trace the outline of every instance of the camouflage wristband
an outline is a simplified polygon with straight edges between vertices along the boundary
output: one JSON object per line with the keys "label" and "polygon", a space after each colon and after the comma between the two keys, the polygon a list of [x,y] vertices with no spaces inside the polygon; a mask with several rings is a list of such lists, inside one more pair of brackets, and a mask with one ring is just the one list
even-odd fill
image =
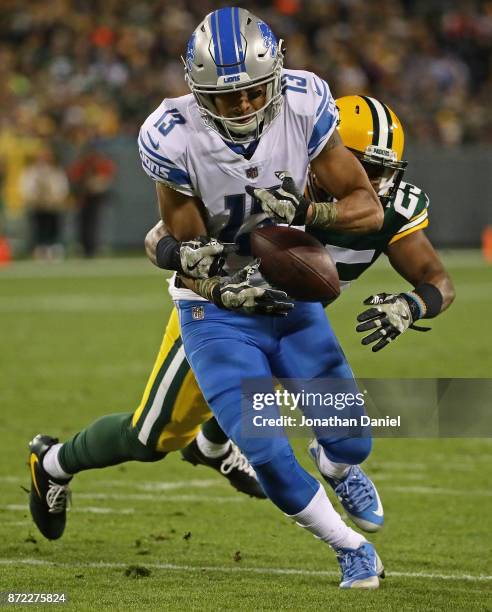
{"label": "camouflage wristband", "polygon": [[310,226],[314,226],[326,228],[332,226],[336,220],[338,211],[336,203],[322,202],[312,202],[313,211],[312,220],[309,223]]}
{"label": "camouflage wristband", "polygon": [[222,306],[222,302],[220,298],[220,276],[214,276],[214,277],[203,279],[196,279],[194,282],[194,289],[196,293],[218,306]]}

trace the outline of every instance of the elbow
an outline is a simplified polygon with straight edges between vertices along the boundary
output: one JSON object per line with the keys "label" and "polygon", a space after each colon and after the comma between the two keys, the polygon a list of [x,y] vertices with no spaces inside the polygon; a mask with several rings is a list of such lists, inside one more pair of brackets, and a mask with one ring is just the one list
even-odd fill
{"label": "elbow", "polygon": [[375,225],[374,230],[379,232],[382,228],[384,223],[384,211],[379,202],[378,200],[378,208],[376,213],[375,214],[375,219],[374,223]]}
{"label": "elbow", "polygon": [[165,227],[163,222],[159,221],[146,235],[144,241],[145,251],[148,258],[154,265],[158,266],[156,254],[157,245],[162,237],[169,235]]}
{"label": "elbow", "polygon": [[372,207],[371,205],[371,212],[367,220],[367,228],[366,228],[368,232],[377,232],[381,230],[383,226],[384,220],[384,210],[378,198]]}
{"label": "elbow", "polygon": [[144,242],[145,252],[148,259],[155,265],[157,265],[156,261],[155,250],[155,245],[154,241],[152,241],[150,235],[150,231],[146,236]]}

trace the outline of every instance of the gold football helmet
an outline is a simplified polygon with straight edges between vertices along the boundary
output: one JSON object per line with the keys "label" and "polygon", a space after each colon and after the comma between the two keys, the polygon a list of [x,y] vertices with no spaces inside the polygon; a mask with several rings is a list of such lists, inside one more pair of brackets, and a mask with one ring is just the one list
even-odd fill
{"label": "gold football helmet", "polygon": [[339,98],[335,101],[339,112],[338,130],[344,145],[356,155],[364,167],[377,193],[384,202],[391,198],[398,188],[407,164],[402,158],[404,146],[404,133],[402,125],[395,113],[385,104],[374,98],[367,96],[350,95]]}
{"label": "gold football helmet", "polygon": [[[402,179],[407,163],[402,159],[404,144],[404,133],[402,125],[395,113],[385,104],[374,98],[367,96],[352,95],[338,98],[336,104],[339,114],[337,128],[344,145],[356,155],[363,165],[374,188],[384,205],[393,197]],[[320,196],[315,177],[311,173],[308,182],[308,190],[311,196]]]}

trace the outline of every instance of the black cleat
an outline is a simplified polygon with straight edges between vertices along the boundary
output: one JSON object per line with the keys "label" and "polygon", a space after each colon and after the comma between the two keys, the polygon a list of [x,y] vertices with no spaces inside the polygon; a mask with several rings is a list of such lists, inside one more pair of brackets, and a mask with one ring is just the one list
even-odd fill
{"label": "black cleat", "polygon": [[60,538],[64,532],[66,521],[66,511],[69,504],[71,495],[67,480],[59,480],[54,478],[43,469],[42,461],[48,449],[59,441],[46,435],[38,434],[29,444],[30,452],[28,464],[31,472],[30,511],[35,524],[43,535],[51,541]]}
{"label": "black cleat", "polygon": [[238,447],[231,442],[230,448],[223,456],[216,458],[210,458],[204,455],[199,448],[195,438],[188,446],[181,450],[182,459],[194,465],[205,465],[217,471],[226,478],[235,489],[246,494],[256,498],[265,499],[266,495],[257,479],[255,471],[241,452]]}

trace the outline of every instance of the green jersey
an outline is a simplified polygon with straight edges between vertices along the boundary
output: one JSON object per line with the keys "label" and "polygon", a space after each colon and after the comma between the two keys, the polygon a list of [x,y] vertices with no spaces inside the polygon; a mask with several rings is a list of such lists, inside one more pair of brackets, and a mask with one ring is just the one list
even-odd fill
{"label": "green jersey", "polygon": [[347,286],[373,264],[376,260],[387,248],[391,244],[413,232],[422,229],[428,225],[428,211],[429,199],[426,193],[417,187],[409,183],[401,182],[395,196],[390,200],[385,209],[383,226],[379,231],[366,234],[342,233],[327,229],[308,227],[306,231],[316,237],[329,251],[336,265],[342,289]]}

